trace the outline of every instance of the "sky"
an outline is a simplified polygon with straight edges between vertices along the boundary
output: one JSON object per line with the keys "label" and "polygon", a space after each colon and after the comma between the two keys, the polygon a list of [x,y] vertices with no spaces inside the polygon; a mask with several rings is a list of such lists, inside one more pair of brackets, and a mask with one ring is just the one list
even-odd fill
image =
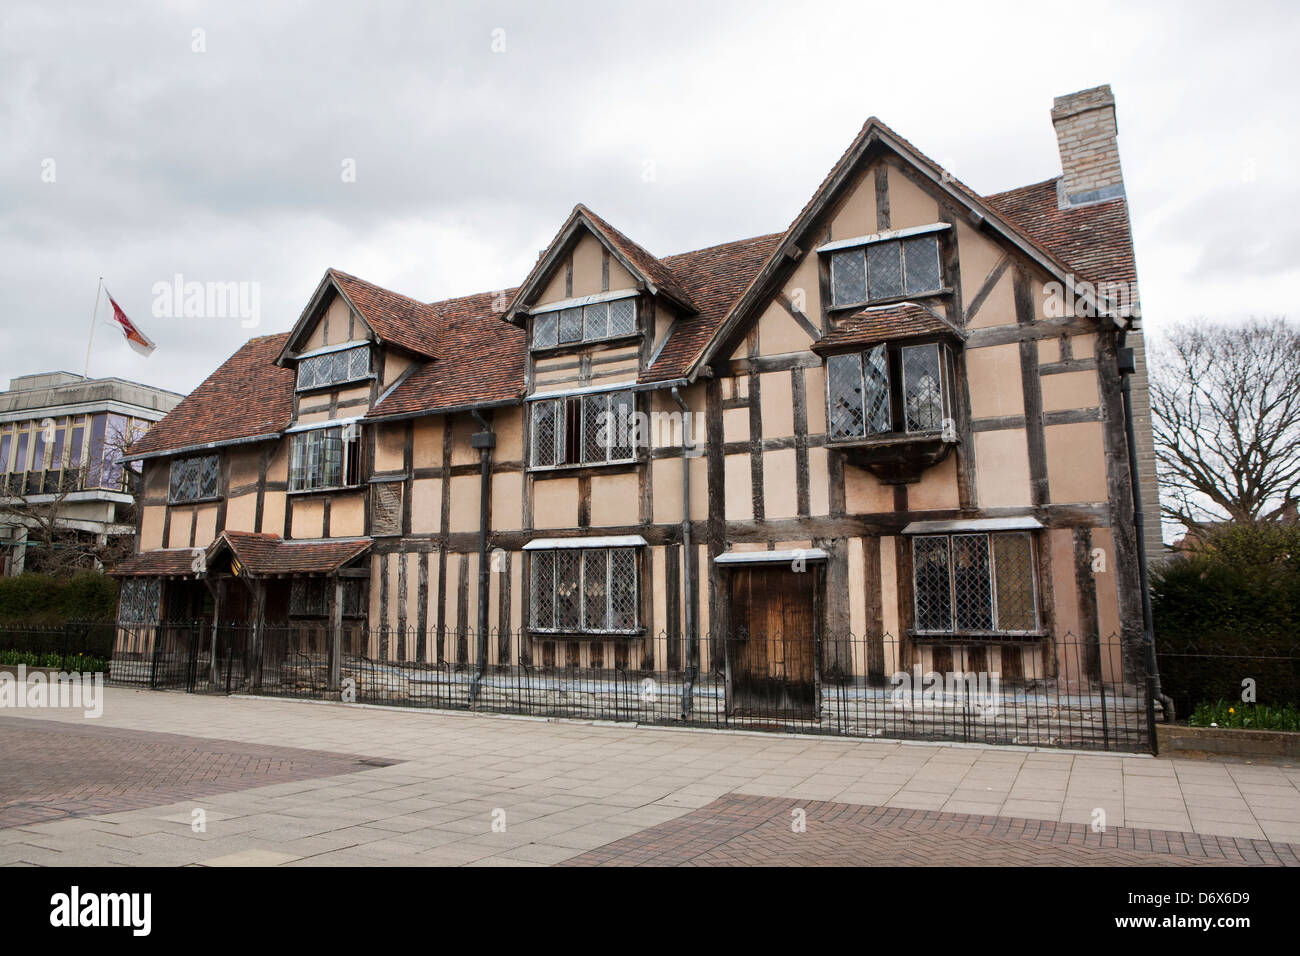
{"label": "sky", "polygon": [[[723,2],[238,3],[7,3],[0,16],[0,380],[43,370],[83,371],[99,276],[124,310],[159,346],[147,359],[133,352],[99,312],[89,371],[188,392],[248,337],[290,329],[330,266],[426,301],[517,285],[577,202],[585,203],[658,256],[785,229],[869,116],[877,115],[979,193],[993,193],[1060,174],[1050,110],[1053,96],[1109,82],[1116,96],[1121,158],[1133,223],[1144,319],[1152,332],[1197,315],[1230,322],[1253,316],[1291,315],[1300,269],[1299,78],[1300,5],[1284,3],[1058,4]],[[213,315],[186,315],[167,291],[180,282],[232,288],[244,297]]]}

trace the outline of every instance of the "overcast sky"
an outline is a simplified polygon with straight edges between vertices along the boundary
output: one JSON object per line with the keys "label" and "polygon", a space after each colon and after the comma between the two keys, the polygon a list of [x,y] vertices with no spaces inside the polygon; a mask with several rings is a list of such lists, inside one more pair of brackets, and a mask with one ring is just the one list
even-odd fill
{"label": "overcast sky", "polygon": [[[575,203],[584,202],[656,254],[663,255],[785,228],[869,115],[879,116],[978,192],[991,193],[1055,176],[1060,167],[1049,113],[1053,96],[1108,82],[1116,94],[1122,160],[1134,224],[1144,315],[1151,329],[1188,316],[1292,315],[1300,260],[1297,87],[1300,21],[1295,4],[1047,4],[614,2],[277,4],[6,2],[0,15],[0,274],[4,290],[0,377],[53,369],[82,372],[97,276],[159,348],[141,358],[109,327],[97,328],[91,371],[188,391],[247,337],[289,329],[327,267],[337,267],[425,301],[519,283]],[[227,317],[154,316],[156,283],[247,282],[259,293],[259,326]]]}

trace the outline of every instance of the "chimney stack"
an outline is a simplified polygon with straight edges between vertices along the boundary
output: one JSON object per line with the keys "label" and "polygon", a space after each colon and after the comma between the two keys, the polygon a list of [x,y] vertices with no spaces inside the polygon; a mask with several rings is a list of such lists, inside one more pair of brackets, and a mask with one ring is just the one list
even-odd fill
{"label": "chimney stack", "polygon": [[1117,127],[1113,94],[1108,84],[1055,98],[1051,116],[1058,140],[1063,176],[1059,193],[1059,202],[1062,208],[1122,197],[1124,192],[1117,142]]}

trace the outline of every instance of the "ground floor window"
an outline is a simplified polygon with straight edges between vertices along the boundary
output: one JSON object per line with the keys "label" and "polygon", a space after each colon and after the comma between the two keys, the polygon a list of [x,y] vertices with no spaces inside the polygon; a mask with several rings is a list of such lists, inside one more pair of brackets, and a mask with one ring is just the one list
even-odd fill
{"label": "ground floor window", "polygon": [[161,591],[161,579],[156,577],[127,577],[122,579],[119,594],[119,609],[118,618],[119,624],[157,624],[159,619]]}
{"label": "ground floor window", "polygon": [[531,564],[530,618],[532,630],[564,633],[631,633],[639,629],[639,565],[637,548],[569,548],[529,551]]}
{"label": "ground floor window", "polygon": [[1006,533],[956,533],[948,535],[921,535],[913,538],[915,629],[918,633],[984,633],[1013,634],[1034,632],[1039,628],[1035,581],[1033,540],[1027,532]]}

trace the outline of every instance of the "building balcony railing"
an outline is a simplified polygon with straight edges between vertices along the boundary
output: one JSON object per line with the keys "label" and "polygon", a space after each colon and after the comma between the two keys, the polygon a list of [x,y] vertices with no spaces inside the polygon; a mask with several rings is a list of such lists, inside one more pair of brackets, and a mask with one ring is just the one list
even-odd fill
{"label": "building balcony railing", "polygon": [[31,497],[39,495],[62,495],[85,491],[106,491],[120,493],[131,493],[130,478],[132,473],[127,469],[119,469],[116,475],[107,472],[92,474],[88,468],[11,473],[0,475],[0,497]]}

